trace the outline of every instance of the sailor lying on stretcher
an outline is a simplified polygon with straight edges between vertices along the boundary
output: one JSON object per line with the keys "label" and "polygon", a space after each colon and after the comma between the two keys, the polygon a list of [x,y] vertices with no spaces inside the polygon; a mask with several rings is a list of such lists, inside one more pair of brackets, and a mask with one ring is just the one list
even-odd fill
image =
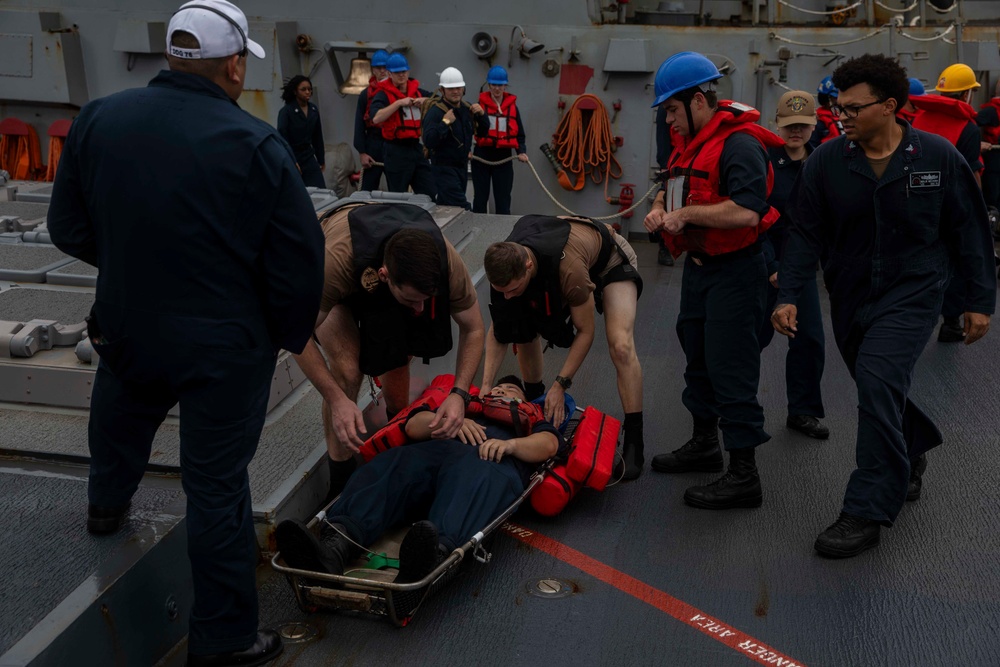
{"label": "sailor lying on stretcher", "polygon": [[[470,419],[470,409],[457,439],[431,440],[428,425],[435,414],[425,407],[414,410],[405,421],[405,434],[412,444],[392,448],[379,454],[353,474],[340,496],[327,511],[328,523],[322,526],[318,540],[301,520],[284,520],[276,529],[277,545],[286,564],[293,568],[342,575],[345,566],[361,554],[361,545],[371,545],[388,530],[417,521],[400,544],[398,584],[419,581],[436,568],[441,561],[499,515],[522,494],[538,464],[566,450],[566,444],[556,429],[537,410],[537,419],[523,423],[526,435],[517,438],[513,425],[485,417],[481,412]],[[525,395],[520,378],[506,375],[490,392],[490,396],[524,401]]]}

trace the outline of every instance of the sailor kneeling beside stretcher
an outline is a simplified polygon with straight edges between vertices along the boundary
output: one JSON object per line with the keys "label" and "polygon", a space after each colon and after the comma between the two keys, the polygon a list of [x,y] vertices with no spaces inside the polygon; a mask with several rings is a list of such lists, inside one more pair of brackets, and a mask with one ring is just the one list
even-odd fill
{"label": "sailor kneeling beside stretcher", "polygon": [[[409,415],[404,429],[411,444],[386,450],[356,471],[327,513],[329,524],[322,527],[319,539],[298,520],[284,520],[275,531],[278,547],[286,564],[298,569],[342,575],[345,565],[361,554],[361,545],[371,545],[389,529],[417,521],[400,544],[400,568],[395,583],[419,582],[456,548],[464,543],[513,503],[523,492],[538,464],[566,451],[565,441],[551,423],[541,418],[531,424],[527,434],[518,438],[513,426],[478,415],[472,418],[467,416],[457,439],[431,440],[429,425],[435,414],[428,409],[416,409]],[[506,376],[491,391],[489,396],[525,400],[523,385],[516,376]]]}

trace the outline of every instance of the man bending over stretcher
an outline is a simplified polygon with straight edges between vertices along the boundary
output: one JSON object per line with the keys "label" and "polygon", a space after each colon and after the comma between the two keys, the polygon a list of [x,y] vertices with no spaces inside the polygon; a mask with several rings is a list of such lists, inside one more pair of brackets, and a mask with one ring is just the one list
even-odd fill
{"label": "man bending over stretcher", "polygon": [[[432,440],[429,425],[435,414],[426,409],[415,411],[406,422],[405,431],[412,444],[387,450],[357,470],[326,514],[331,525],[322,526],[318,540],[300,520],[284,520],[276,529],[277,545],[287,565],[298,569],[342,575],[345,566],[362,552],[357,545],[371,545],[387,530],[416,521],[400,546],[400,568],[396,583],[417,582],[433,570],[448,554],[488,524],[522,494],[538,464],[565,450],[563,439],[549,421],[538,421],[526,437],[515,437],[513,427],[481,417],[466,418],[457,439]],[[525,394],[520,378],[506,375],[492,389],[489,395],[524,400]]]}

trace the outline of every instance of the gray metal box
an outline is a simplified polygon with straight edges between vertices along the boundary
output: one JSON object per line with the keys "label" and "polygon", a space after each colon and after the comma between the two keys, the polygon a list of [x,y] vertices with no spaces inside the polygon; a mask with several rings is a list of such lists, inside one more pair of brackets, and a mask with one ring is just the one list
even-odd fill
{"label": "gray metal box", "polygon": [[654,71],[650,40],[644,39],[610,39],[607,53],[603,68],[605,72],[634,73],[649,73]]}
{"label": "gray metal box", "polygon": [[158,21],[148,21],[129,19],[120,19],[117,25],[113,50],[120,52],[151,54],[164,53],[166,44],[166,23]]}
{"label": "gray metal box", "polygon": [[998,43],[995,41],[963,42],[962,47],[963,59],[964,63],[970,66],[975,72],[990,71],[996,71],[1000,70],[1000,48],[998,48]]}

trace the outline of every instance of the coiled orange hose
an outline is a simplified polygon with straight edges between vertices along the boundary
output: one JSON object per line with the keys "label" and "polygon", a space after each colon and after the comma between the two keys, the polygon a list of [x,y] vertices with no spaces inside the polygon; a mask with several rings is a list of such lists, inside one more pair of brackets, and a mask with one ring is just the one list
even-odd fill
{"label": "coiled orange hose", "polygon": [[[555,155],[568,174],[576,175],[575,185],[566,174],[560,174],[559,183],[567,190],[581,190],[588,174],[595,184],[605,182],[605,198],[607,198],[607,183],[610,178],[619,179],[622,175],[622,167],[613,154],[614,142],[610,120],[604,103],[596,95],[586,94],[577,98],[560,122],[553,136],[552,144]],[[583,110],[593,108],[589,121],[585,125]]]}

